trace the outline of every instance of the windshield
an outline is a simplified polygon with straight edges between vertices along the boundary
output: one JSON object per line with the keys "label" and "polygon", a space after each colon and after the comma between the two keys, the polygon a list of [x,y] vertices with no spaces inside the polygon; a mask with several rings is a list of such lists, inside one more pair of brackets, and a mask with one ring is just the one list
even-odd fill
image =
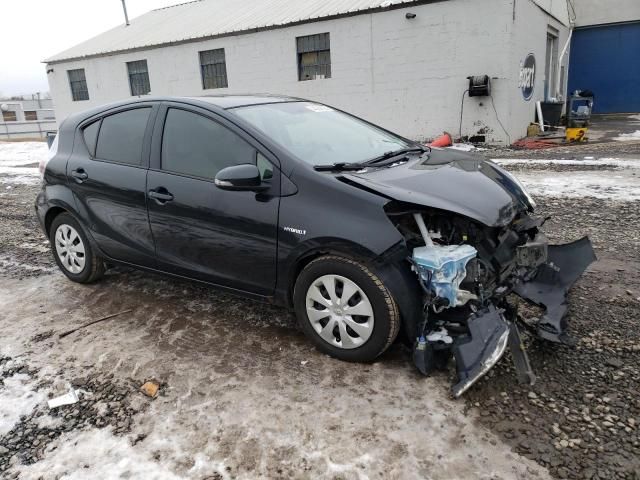
{"label": "windshield", "polygon": [[411,143],[399,137],[342,112],[337,111],[329,107],[310,102],[287,102],[240,107],[230,110],[261,131],[302,160],[313,165],[330,165],[336,163],[359,163],[382,155],[388,152],[410,147]]}

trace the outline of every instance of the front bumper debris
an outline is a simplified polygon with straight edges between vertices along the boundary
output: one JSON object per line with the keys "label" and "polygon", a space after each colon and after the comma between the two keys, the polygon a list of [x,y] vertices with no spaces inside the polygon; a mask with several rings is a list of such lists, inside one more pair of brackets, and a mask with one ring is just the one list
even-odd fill
{"label": "front bumper debris", "polygon": [[529,245],[518,253],[517,262],[537,265],[525,278],[521,278],[510,290],[526,300],[545,309],[545,314],[533,325],[525,322],[517,313],[515,307],[508,302],[504,294],[486,300],[481,308],[476,309],[464,319],[451,322],[444,317],[429,322],[434,329],[429,333],[421,333],[414,347],[414,362],[421,373],[427,375],[435,369],[442,369],[451,356],[455,357],[458,381],[452,388],[453,397],[458,397],[466,391],[495,365],[509,348],[520,383],[534,384],[536,378],[532,370],[520,334],[519,325],[544,340],[570,345],[574,343],[567,333],[567,323],[565,317],[568,309],[567,300],[568,291],[585,270],[596,258],[590,240],[586,237],[578,241],[563,245],[548,246],[544,243]]}
{"label": "front bumper debris", "polygon": [[567,295],[569,290],[584,271],[596,258],[590,241],[587,236],[570,244],[549,246],[547,262],[541,265],[532,279],[515,286],[514,292],[524,299],[538,306],[545,308],[545,313],[535,326],[537,336],[542,339],[564,344],[571,345],[575,343],[566,332],[567,324],[565,317],[568,308]]}
{"label": "front bumper debris", "polygon": [[458,383],[453,386],[452,392],[455,398],[462,394],[493,367],[503,355],[507,347],[509,332],[509,326],[501,311],[490,305],[486,310],[474,314],[468,321],[469,335],[458,336],[452,350],[456,361],[458,376]]}

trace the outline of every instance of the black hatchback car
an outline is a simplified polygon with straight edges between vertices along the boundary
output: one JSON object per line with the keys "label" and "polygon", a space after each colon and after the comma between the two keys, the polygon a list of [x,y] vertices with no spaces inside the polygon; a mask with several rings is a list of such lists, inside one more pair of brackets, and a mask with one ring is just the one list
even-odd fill
{"label": "black hatchback car", "polygon": [[[455,356],[459,379],[453,393],[458,396],[498,361],[509,344],[523,380],[534,381],[518,336],[518,326],[550,341],[570,343],[565,318],[567,290],[594,258],[588,238],[564,246],[549,246],[540,228],[545,220],[534,216],[535,203],[515,178],[492,162],[457,151],[431,149],[334,108],[301,99],[271,96],[221,96],[192,98],[146,98],[108,105],[69,117],[62,124],[43,170],[43,188],[36,201],[36,210],[60,270],[71,280],[85,284],[99,279],[108,264],[122,264],[204,282],[235,292],[293,308],[303,331],[321,351],[347,361],[372,361],[388,348],[402,330],[418,368],[426,374]],[[546,309],[546,314],[532,323],[519,318],[508,298],[512,292]]]}

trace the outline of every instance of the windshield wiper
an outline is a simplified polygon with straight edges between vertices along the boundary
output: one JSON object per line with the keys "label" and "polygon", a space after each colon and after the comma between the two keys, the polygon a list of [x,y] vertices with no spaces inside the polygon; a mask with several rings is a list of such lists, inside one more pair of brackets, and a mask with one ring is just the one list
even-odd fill
{"label": "windshield wiper", "polygon": [[314,168],[317,171],[354,171],[361,170],[367,167],[361,163],[355,163],[340,162],[327,165],[315,165]]}
{"label": "windshield wiper", "polygon": [[357,162],[351,163],[343,162],[339,162],[327,165],[317,165],[313,167],[317,171],[358,171],[373,165],[382,166],[394,163],[398,161],[395,157],[414,152],[429,152],[430,148],[426,146],[418,146],[410,147],[384,153],[384,154],[364,162]]}
{"label": "windshield wiper", "polygon": [[413,152],[429,152],[430,148],[426,146],[417,145],[417,146],[405,148],[399,150],[391,151],[387,152],[380,156],[369,160],[363,163],[363,165],[371,165],[378,164],[386,160],[402,155]]}

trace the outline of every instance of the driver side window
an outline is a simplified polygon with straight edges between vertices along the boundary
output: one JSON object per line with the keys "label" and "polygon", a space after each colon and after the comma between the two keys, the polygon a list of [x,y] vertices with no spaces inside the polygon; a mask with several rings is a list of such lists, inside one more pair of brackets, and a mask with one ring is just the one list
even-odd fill
{"label": "driver side window", "polygon": [[256,152],[254,148],[235,133],[218,123],[202,115],[176,108],[171,108],[167,111],[162,140],[161,163],[161,170],[213,180],[218,172],[222,169],[229,166],[256,162],[255,158]]}

